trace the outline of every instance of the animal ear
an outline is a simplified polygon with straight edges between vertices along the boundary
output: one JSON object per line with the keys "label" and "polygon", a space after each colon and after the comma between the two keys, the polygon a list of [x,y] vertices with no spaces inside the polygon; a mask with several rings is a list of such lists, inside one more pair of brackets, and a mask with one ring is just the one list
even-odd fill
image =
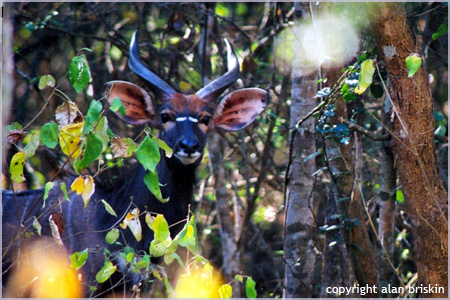
{"label": "animal ear", "polygon": [[239,130],[251,124],[264,109],[268,102],[268,93],[264,90],[257,88],[249,88],[245,89],[242,89],[229,93],[222,99],[217,108],[213,118],[214,126],[228,131],[234,131]]}
{"label": "animal ear", "polygon": [[152,100],[148,92],[139,86],[129,82],[123,81],[110,81],[104,85],[104,93],[110,105],[111,105],[116,98],[119,98],[124,105],[127,113],[123,116],[118,110],[116,113],[120,118],[131,124],[137,125],[150,123],[154,123],[156,119],[156,115]]}

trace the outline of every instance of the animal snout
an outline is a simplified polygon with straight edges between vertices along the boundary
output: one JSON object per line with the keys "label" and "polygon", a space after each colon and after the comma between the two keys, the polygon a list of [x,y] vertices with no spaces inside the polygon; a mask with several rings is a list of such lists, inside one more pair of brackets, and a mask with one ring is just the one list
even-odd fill
{"label": "animal snout", "polygon": [[182,139],[181,141],[180,139],[179,146],[180,150],[187,154],[192,154],[200,151],[200,144],[198,140],[194,139]]}

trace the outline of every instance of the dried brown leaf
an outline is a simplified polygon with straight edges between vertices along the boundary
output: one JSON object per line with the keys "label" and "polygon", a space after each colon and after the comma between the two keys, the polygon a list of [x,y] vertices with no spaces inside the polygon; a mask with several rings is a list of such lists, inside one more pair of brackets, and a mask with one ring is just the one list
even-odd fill
{"label": "dried brown leaf", "polygon": [[127,142],[124,138],[114,138],[112,139],[111,140],[111,149],[113,153],[115,158],[120,157],[124,157],[124,158],[128,157],[128,152],[129,146]]}
{"label": "dried brown leaf", "polygon": [[68,101],[57,107],[55,113],[55,117],[60,127],[66,126],[69,124],[73,123],[75,119],[77,116],[78,108],[77,106],[74,102]]}
{"label": "dried brown leaf", "polygon": [[10,131],[9,131],[6,136],[6,139],[7,143],[14,144],[16,144],[23,140],[26,136],[26,135],[22,129],[15,129]]}

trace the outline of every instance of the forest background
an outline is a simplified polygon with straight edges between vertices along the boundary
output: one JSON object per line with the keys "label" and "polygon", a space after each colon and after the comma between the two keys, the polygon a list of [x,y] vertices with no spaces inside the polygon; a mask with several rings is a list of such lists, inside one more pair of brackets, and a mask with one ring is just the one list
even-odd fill
{"label": "forest background", "polygon": [[[343,296],[326,291],[328,286],[377,285],[381,297],[407,296],[447,297],[447,261],[448,117],[448,5],[440,2],[390,3],[225,3],[28,3],[5,3],[4,30],[11,30],[11,41],[5,33],[2,71],[13,76],[4,76],[2,83],[2,114],[3,188],[10,188],[13,183],[8,173],[12,156],[27,145],[34,130],[55,119],[55,110],[66,98],[76,103],[82,113],[87,111],[91,100],[103,98],[103,84],[112,80],[137,81],[127,66],[129,39],[139,27],[144,60],[152,70],[183,92],[198,90],[203,84],[225,72],[226,53],[222,42],[225,37],[233,44],[241,63],[241,80],[232,87],[259,87],[270,92],[270,103],[261,117],[244,132],[219,133],[199,169],[196,191],[198,237],[202,254],[226,276],[226,282],[236,281],[236,273],[251,276],[255,282],[258,297],[321,297]],[[42,146],[26,161],[25,182],[15,185],[15,189],[39,188],[60,173],[65,157],[61,149]],[[117,162],[107,150],[89,170],[103,186],[113,183]],[[90,78],[83,87],[76,90],[68,78],[69,67],[74,56],[84,56],[89,66]],[[144,128],[126,126],[107,112],[111,132],[135,139]],[[409,294],[408,288],[428,285],[445,287],[444,293],[426,293],[418,289]],[[381,288],[389,284],[406,289],[381,294]],[[233,296],[245,296],[245,288],[234,282]],[[365,295],[353,290],[352,296],[379,296],[371,293]],[[57,82],[53,86],[42,78]],[[218,163],[208,158],[221,157]]]}

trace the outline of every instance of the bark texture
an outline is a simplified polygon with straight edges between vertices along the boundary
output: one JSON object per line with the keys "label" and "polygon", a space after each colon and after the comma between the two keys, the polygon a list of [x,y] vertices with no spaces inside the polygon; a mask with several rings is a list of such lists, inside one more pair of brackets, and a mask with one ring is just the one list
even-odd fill
{"label": "bark texture", "polygon": [[[396,173],[394,163],[394,158],[389,141],[383,141],[381,147],[381,170],[380,191],[378,201],[380,211],[379,212],[378,234],[379,240],[379,244],[377,256],[378,284],[379,289],[385,288],[389,291],[388,286],[399,286],[399,282],[394,265],[395,220],[396,186]],[[391,107],[391,100],[388,95],[385,99],[385,110],[383,116],[383,121],[385,128],[382,134],[387,134],[391,129],[389,117],[392,112]],[[390,298],[395,297],[398,295],[393,293],[382,294],[380,296]]]}
{"label": "bark texture", "polygon": [[234,227],[234,223],[232,217],[233,208],[231,202],[232,196],[226,186],[227,181],[226,170],[223,166],[223,155],[222,151],[226,148],[225,142],[218,132],[210,132],[208,138],[208,148],[211,162],[213,169],[214,181],[214,185],[216,193],[216,206],[222,246],[223,262],[223,272],[227,281],[232,283],[234,297],[240,297],[239,285],[236,281],[232,280],[235,275],[240,273],[242,269],[240,263],[240,252],[237,245],[237,239]]}
{"label": "bark texture", "polygon": [[[316,152],[314,120],[309,118],[300,128],[295,129],[291,136],[291,166],[287,175],[288,181],[286,195],[285,247],[285,297],[289,298],[296,297],[313,297],[321,292],[315,287],[320,285],[315,278],[315,273],[317,257],[314,241],[317,229],[312,209],[312,204],[314,188],[314,179],[312,175],[316,170],[315,159],[305,161],[306,157]],[[290,123],[295,124],[317,105],[313,97],[317,91],[317,83],[318,75],[314,74],[306,76],[298,65],[293,69],[292,82],[292,101],[290,115]],[[309,4],[296,4],[297,17],[309,18]]]}
{"label": "bark texture", "polygon": [[413,77],[408,77],[405,59],[412,53],[417,51],[406,18],[403,4],[397,3],[379,3],[374,12],[374,19],[373,28],[376,41],[381,56],[385,63],[390,85],[388,90],[393,103],[393,149],[397,173],[405,195],[408,213],[414,225],[415,251],[419,277],[418,285],[437,287],[444,287],[445,293],[418,294],[422,297],[448,297],[448,194],[443,185],[438,173],[434,151],[434,141],[433,137],[434,123],[432,112],[432,99],[427,80],[427,74],[423,66]]}
{"label": "bark texture", "polygon": [[[323,252],[324,260],[323,258],[322,279],[321,298],[327,298],[332,296],[325,290],[329,287],[347,287],[351,286],[351,272],[352,272],[349,254],[347,249],[344,230],[338,228],[334,230],[328,230],[325,234],[325,246]],[[340,221],[335,217],[339,212],[336,206],[337,201],[337,197],[334,184],[330,184],[329,189],[326,217],[326,225],[331,226],[340,226]],[[350,295],[339,295],[339,297],[345,297],[349,298],[353,296],[349,294]]]}
{"label": "bark texture", "polygon": [[[327,166],[332,179],[331,184],[336,203],[331,203],[332,199],[328,199],[327,210],[333,209],[333,204],[336,208],[336,213],[342,216],[339,223],[342,227],[339,233],[339,238],[345,240],[347,255],[341,254],[336,257],[330,257],[328,248],[331,236],[327,235],[327,241],[325,245],[324,280],[333,286],[351,286],[355,279],[360,286],[377,286],[377,271],[374,262],[376,258],[375,248],[369,237],[369,228],[366,224],[367,217],[361,193],[361,188],[363,177],[363,160],[362,137],[360,133],[354,131],[350,136],[349,144],[336,143],[330,139],[325,139]],[[353,114],[354,111],[361,111],[363,104],[360,98],[351,102],[347,102],[342,98],[338,98],[334,103],[336,107],[334,116],[330,118],[330,123],[334,124],[339,123],[339,119],[353,118],[358,125],[363,125],[364,113]],[[343,65],[332,68],[326,75],[330,84],[336,83],[342,73]],[[330,275],[325,272],[328,268],[337,270],[341,269],[341,276],[345,275],[348,278],[325,278]],[[333,252],[336,256],[336,251],[343,250],[335,246]],[[369,293],[370,298],[378,295]],[[336,260],[339,256],[343,260]],[[341,241],[335,237],[337,242]],[[340,283],[345,281],[346,285]],[[330,225],[329,220],[326,225]]]}

